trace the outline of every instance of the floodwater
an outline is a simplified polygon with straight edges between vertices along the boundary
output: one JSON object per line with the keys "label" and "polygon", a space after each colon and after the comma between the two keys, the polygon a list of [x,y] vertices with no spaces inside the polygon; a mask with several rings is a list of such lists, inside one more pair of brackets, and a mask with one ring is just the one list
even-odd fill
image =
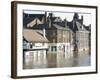
{"label": "floodwater", "polygon": [[58,53],[49,53],[49,52],[46,54],[32,54],[31,52],[31,56],[29,53],[29,55],[25,55],[25,57],[23,65],[23,69],[28,69],[43,68],[53,68],[68,67],[75,67],[86,66],[90,66],[91,65],[91,61],[90,56],[88,51],[83,51],[79,52],[78,54],[78,51],[76,56],[75,52],[73,53],[65,54],[60,52]]}

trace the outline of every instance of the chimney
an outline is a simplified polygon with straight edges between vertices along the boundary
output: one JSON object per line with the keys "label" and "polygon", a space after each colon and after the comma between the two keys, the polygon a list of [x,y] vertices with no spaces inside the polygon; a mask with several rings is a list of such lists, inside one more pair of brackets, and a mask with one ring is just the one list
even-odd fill
{"label": "chimney", "polygon": [[52,19],[53,15],[54,14],[50,13],[49,14],[48,20],[49,28],[51,28],[52,24]]}
{"label": "chimney", "polygon": [[44,27],[43,29],[43,36],[45,39],[46,36],[46,32]]}
{"label": "chimney", "polygon": [[48,24],[50,29],[52,27],[53,19],[53,13],[49,13],[48,20]]}
{"label": "chimney", "polygon": [[47,21],[47,12],[45,12],[44,19],[45,24]]}
{"label": "chimney", "polygon": [[91,23],[89,26],[89,30],[91,30]]}
{"label": "chimney", "polygon": [[52,21],[53,13],[49,13],[49,16]]}
{"label": "chimney", "polygon": [[72,22],[73,22],[72,26],[73,24],[73,30],[75,26],[75,21],[73,20]]}
{"label": "chimney", "polygon": [[83,16],[81,16],[81,22],[82,20],[81,24],[83,25]]}
{"label": "chimney", "polygon": [[51,27],[51,23],[52,25],[51,20],[49,17],[49,23],[48,21],[49,27],[50,29]]}
{"label": "chimney", "polygon": [[67,29],[67,19],[65,17],[64,22],[65,25],[64,25]]}
{"label": "chimney", "polygon": [[75,13],[73,18],[74,20],[78,20],[79,18],[78,13]]}

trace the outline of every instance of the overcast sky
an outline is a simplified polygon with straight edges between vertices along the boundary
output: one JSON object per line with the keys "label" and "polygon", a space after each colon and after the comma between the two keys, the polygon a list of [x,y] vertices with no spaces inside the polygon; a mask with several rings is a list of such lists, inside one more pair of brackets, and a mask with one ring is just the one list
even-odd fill
{"label": "overcast sky", "polygon": [[[54,15],[54,16],[59,17],[62,19],[62,20],[66,18],[68,22],[69,21],[72,21],[74,14],[74,12],[52,12]],[[78,13],[80,19],[83,14],[83,24],[87,25],[87,27],[90,23],[91,25],[91,14],[87,13]],[[44,14],[46,12],[42,11],[38,11],[28,10],[26,11],[25,9],[24,13],[33,14]],[[47,14],[48,16],[48,13],[51,13],[49,12],[47,12]]]}

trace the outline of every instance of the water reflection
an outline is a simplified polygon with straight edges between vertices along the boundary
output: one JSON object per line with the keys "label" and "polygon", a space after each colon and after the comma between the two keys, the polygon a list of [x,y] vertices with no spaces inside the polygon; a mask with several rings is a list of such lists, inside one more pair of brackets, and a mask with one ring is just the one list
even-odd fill
{"label": "water reflection", "polygon": [[77,56],[74,51],[74,53],[67,53],[65,54],[61,52],[55,53],[51,53],[47,52],[46,54],[42,54],[38,53],[39,54],[34,53],[27,51],[29,52],[25,52],[24,55],[25,55],[24,60],[23,69],[27,69],[42,68],[49,68],[64,67],[68,67],[83,66],[90,66],[91,61],[90,63],[91,58],[90,60],[90,58],[89,51],[85,51],[77,52]]}

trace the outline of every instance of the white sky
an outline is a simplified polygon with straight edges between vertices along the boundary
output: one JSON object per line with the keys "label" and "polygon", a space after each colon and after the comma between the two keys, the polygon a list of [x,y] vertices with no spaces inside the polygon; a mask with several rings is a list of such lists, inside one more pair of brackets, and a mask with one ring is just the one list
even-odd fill
{"label": "white sky", "polygon": [[[66,18],[68,22],[69,21],[72,21],[74,14],[74,12],[52,12],[56,17],[60,17],[62,20]],[[83,24],[87,25],[87,27],[90,23],[91,25],[91,14],[87,13],[78,13],[80,19],[83,14]],[[30,14],[44,14],[46,12],[44,11],[36,11],[30,10],[26,10],[23,12]],[[51,12],[47,12],[47,16],[48,14],[49,13]]]}

